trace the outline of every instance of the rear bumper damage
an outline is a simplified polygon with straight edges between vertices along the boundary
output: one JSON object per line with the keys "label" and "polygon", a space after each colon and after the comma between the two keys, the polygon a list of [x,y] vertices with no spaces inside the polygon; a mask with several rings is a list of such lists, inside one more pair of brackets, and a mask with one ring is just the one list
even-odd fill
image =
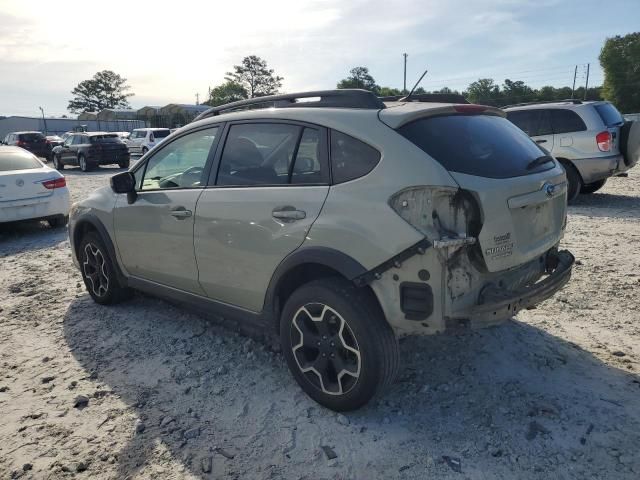
{"label": "rear bumper damage", "polygon": [[492,283],[485,286],[481,291],[476,305],[456,313],[453,318],[446,319],[446,330],[453,330],[461,328],[476,328],[494,325],[512,317],[520,310],[531,307],[549,298],[567,284],[570,278],[575,258],[568,250],[548,252],[546,266],[548,275],[537,282],[520,288],[510,289],[506,287],[499,287]]}

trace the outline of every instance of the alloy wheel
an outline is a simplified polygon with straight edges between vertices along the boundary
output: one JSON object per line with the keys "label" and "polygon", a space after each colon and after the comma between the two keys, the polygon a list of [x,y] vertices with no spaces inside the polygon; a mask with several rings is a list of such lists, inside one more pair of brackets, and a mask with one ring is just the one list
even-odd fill
{"label": "alloy wheel", "polygon": [[309,303],[298,309],[294,316],[291,324],[292,352],[298,366],[309,382],[326,394],[335,395],[343,395],[350,391],[355,385],[359,379],[361,367],[361,355],[355,336],[346,321],[337,311],[326,305],[319,303]]}
{"label": "alloy wheel", "polygon": [[106,260],[100,249],[92,243],[86,243],[84,250],[84,255],[83,272],[86,279],[90,282],[92,291],[96,296],[101,297],[107,294],[109,283],[109,278],[106,269]]}

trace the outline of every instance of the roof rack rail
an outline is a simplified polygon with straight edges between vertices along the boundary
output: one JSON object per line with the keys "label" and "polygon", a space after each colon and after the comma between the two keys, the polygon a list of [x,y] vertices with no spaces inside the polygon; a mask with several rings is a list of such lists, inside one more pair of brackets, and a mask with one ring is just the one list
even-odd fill
{"label": "roof rack rail", "polygon": [[537,101],[520,103],[516,104],[512,104],[501,107],[502,109],[507,108],[532,105],[543,104],[563,103],[582,104],[584,101],[577,99],[561,99],[559,100]]}
{"label": "roof rack rail", "polygon": [[416,102],[439,103],[447,103],[470,104],[463,95],[452,93],[427,93],[425,94],[415,94],[408,98],[406,95],[398,95],[394,96],[378,97],[382,102],[396,102],[394,101],[403,102]]}
{"label": "roof rack rail", "polygon": [[197,116],[194,121],[230,112],[251,109],[278,108],[321,107],[373,109],[385,109],[384,103],[370,91],[359,89],[337,89],[267,96],[238,101],[211,108]]}

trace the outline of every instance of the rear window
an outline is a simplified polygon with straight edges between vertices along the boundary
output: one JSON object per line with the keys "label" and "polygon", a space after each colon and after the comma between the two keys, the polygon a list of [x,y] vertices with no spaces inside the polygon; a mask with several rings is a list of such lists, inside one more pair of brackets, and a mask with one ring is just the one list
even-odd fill
{"label": "rear window", "polygon": [[553,130],[555,134],[569,133],[572,132],[586,131],[587,129],[585,124],[578,114],[573,111],[565,109],[550,109],[551,116],[552,120]]}
{"label": "rear window", "polygon": [[27,155],[20,152],[4,152],[0,151],[0,172],[16,170],[36,169],[42,167],[42,165],[36,158],[31,155]]}
{"label": "rear window", "polygon": [[625,122],[622,116],[615,106],[609,103],[599,104],[595,105],[595,109],[607,127],[611,127],[621,125]]}
{"label": "rear window", "polygon": [[20,140],[28,142],[33,142],[43,140],[45,139],[44,135],[36,132],[37,133],[28,133],[20,134],[19,137]]}
{"label": "rear window", "polygon": [[106,135],[94,136],[90,137],[91,144],[92,143],[104,144],[107,143],[122,143],[122,142],[119,136],[115,134],[111,135]]}
{"label": "rear window", "polygon": [[552,162],[544,163],[530,169],[526,168],[535,160],[545,154],[525,133],[505,118],[486,115],[451,115],[419,119],[401,127],[398,132],[424,151],[450,171],[491,178],[507,178],[521,176],[554,168]]}
{"label": "rear window", "polygon": [[167,137],[170,133],[170,130],[168,129],[166,130],[156,130],[152,132],[155,138],[163,138]]}

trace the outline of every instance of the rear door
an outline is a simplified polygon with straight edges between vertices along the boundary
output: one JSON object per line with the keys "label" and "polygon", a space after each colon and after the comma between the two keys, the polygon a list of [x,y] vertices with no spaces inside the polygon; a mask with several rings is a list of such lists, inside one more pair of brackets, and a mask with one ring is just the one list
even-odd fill
{"label": "rear door", "polygon": [[560,240],[562,228],[566,215],[566,178],[562,167],[513,124],[501,117],[492,115],[451,115],[419,119],[401,127],[399,132],[418,146],[447,169],[461,188],[471,192],[478,201],[482,214],[482,226],[477,238],[488,269],[493,272],[515,267],[535,258],[554,246]]}
{"label": "rear door", "polygon": [[317,126],[285,122],[250,122],[231,124],[227,129],[225,147],[219,155],[217,178],[213,175],[207,188],[199,199],[196,212],[194,242],[200,282],[207,295],[213,299],[257,312],[262,310],[266,290],[276,268],[283,259],[302,244],[312,224],[319,214],[329,190],[329,174],[327,158],[327,135],[325,129]]}
{"label": "rear door", "polygon": [[550,114],[548,109],[524,109],[526,110],[511,111],[507,113],[507,118],[521,129],[535,141],[536,143],[549,152],[553,152],[554,142],[554,137],[551,122]]}
{"label": "rear door", "polygon": [[114,212],[115,237],[122,263],[131,275],[188,292],[203,294],[198,281],[198,273],[194,253],[193,233],[196,204],[207,178],[218,134],[218,127],[210,127],[190,132],[175,139],[149,156],[145,162],[133,171],[137,181],[137,198],[134,203],[129,204],[124,194],[118,196]]}

